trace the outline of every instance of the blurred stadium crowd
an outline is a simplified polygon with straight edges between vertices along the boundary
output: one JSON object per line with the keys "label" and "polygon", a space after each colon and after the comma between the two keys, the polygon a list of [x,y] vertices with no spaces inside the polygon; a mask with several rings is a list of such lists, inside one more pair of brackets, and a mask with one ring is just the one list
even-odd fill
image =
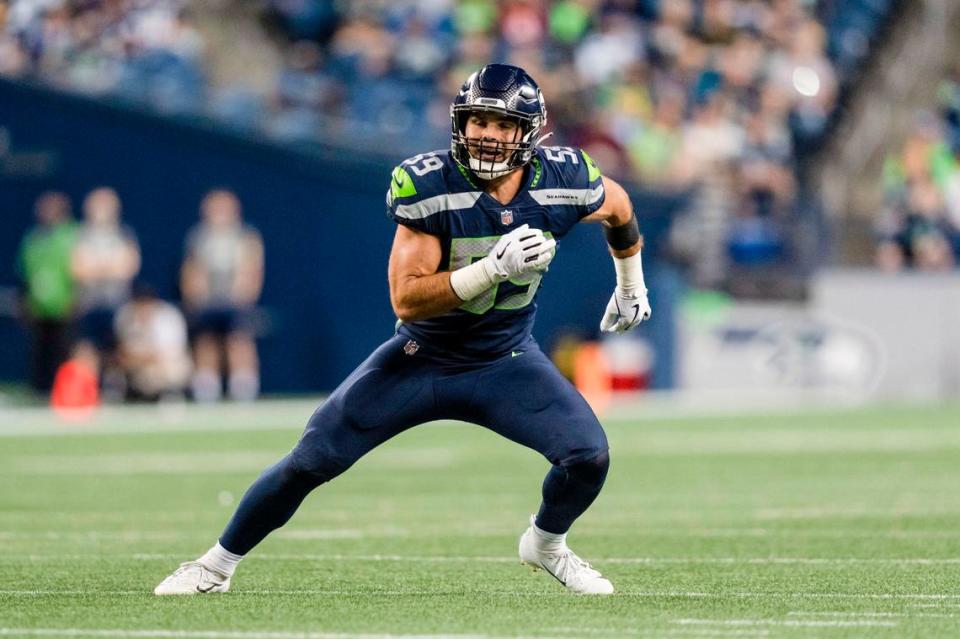
{"label": "blurred stadium crowd", "polygon": [[[208,115],[235,128],[289,142],[334,144],[357,151],[406,155],[449,144],[449,102],[467,75],[492,59],[525,67],[543,86],[557,143],[583,146],[608,174],[651,189],[694,193],[687,216],[677,226],[673,252],[688,264],[694,285],[724,287],[732,264],[761,269],[791,258],[790,238],[802,185],[804,160],[828,131],[839,102],[894,8],[895,0],[463,0],[361,0],[347,3],[330,0],[0,0],[0,73],[158,109],[164,113]],[[245,46],[217,30],[251,17],[269,36],[258,59],[268,74],[250,72],[215,81],[216,49]],[[230,11],[230,22],[202,17],[214,11]]]}
{"label": "blurred stadium crowd", "polygon": [[881,268],[892,271],[910,268],[931,271],[950,270],[960,263],[960,65],[956,65],[943,79],[938,90],[939,102],[935,109],[918,113],[913,130],[898,152],[886,158],[884,170],[884,195],[886,206],[877,224],[878,246],[876,261]]}
{"label": "blurred stadium crowd", "polygon": [[21,281],[21,312],[33,336],[31,384],[36,391],[51,392],[54,405],[76,408],[97,404],[102,389],[104,399],[159,400],[191,396],[198,401],[219,400],[225,387],[220,373],[226,372],[226,392],[237,401],[255,399],[259,389],[259,372],[254,337],[254,310],[263,282],[263,243],[256,231],[242,223],[240,202],[232,192],[217,189],[207,194],[200,205],[201,220],[187,235],[179,280],[182,308],[158,298],[150,284],[137,280],[142,254],[134,231],[121,222],[121,201],[113,188],[99,187],[84,197],[82,223],[73,219],[70,200],[61,192],[42,193],[35,205],[36,224],[22,240],[16,262]]}
{"label": "blurred stadium crowd", "polygon": [[[791,295],[781,279],[759,285],[749,279],[797,267],[799,226],[813,208],[807,173],[854,89],[871,52],[904,2],[895,0],[325,0],[0,0],[0,76],[81,94],[151,113],[217,124],[219,128],[308,150],[317,145],[394,159],[450,144],[449,102],[469,73],[492,60],[522,65],[538,80],[546,97],[554,143],[584,147],[607,173],[640,189],[682,198],[684,211],[673,220],[665,255],[684,265],[691,285],[744,295]],[[61,299],[48,307],[30,300],[31,320],[37,342],[61,353],[71,334],[81,337],[72,352],[101,372],[106,392],[147,397],[185,392],[200,399],[257,394],[256,350],[247,328],[248,314],[207,314],[187,258],[180,278],[182,309],[156,299],[147,287],[134,286],[140,256],[134,234],[119,223],[120,201],[112,190],[97,189],[85,200],[83,225],[71,223],[65,196],[49,193],[38,200],[39,227],[23,244],[42,238],[60,253]],[[913,134],[884,164],[885,209],[876,217],[877,264],[885,269],[953,269],[960,261],[960,67],[944,76],[939,103],[917,118]],[[164,353],[180,353],[168,369],[177,382],[166,391],[137,380],[124,353],[124,306],[151,299],[166,319]],[[92,286],[82,257],[94,210],[112,208],[113,284]],[[39,347],[33,384],[39,388],[52,384],[51,356]],[[240,307],[249,307],[257,297],[262,276],[262,242],[258,244],[261,271]],[[196,339],[198,328],[217,323],[216,340]],[[30,271],[22,249],[20,262],[29,301]],[[234,196],[221,193],[224,208],[239,207]]]}

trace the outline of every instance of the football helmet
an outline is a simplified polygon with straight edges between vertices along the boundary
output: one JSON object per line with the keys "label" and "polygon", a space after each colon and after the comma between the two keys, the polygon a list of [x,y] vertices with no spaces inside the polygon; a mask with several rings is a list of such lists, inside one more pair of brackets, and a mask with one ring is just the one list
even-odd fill
{"label": "football helmet", "polygon": [[[547,113],[542,93],[533,78],[519,67],[501,64],[491,64],[470,75],[451,104],[451,151],[455,161],[481,179],[488,180],[504,175],[530,161],[539,142],[546,137],[542,133],[547,121]],[[519,129],[517,137],[511,143],[484,139],[469,139],[465,132],[469,115],[477,111],[494,113],[516,120]]]}

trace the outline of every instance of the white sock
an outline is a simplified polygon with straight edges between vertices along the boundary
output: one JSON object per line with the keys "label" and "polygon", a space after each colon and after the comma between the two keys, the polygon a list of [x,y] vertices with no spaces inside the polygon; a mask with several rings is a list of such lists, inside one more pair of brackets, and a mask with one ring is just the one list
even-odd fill
{"label": "white sock", "polygon": [[198,561],[208,568],[229,577],[233,575],[237,565],[243,557],[243,555],[238,555],[230,552],[224,548],[218,542],[205,553]]}
{"label": "white sock", "polygon": [[231,398],[236,401],[251,401],[255,400],[259,392],[259,376],[254,370],[239,370],[230,374],[228,384],[229,393]]}
{"label": "white sock", "polygon": [[212,371],[204,369],[199,369],[193,374],[192,385],[192,392],[194,400],[199,403],[207,403],[216,401],[220,399],[222,393],[220,376]]}
{"label": "white sock", "polygon": [[537,548],[546,551],[558,551],[566,546],[565,541],[567,533],[560,534],[552,533],[542,530],[534,522],[533,527]]}

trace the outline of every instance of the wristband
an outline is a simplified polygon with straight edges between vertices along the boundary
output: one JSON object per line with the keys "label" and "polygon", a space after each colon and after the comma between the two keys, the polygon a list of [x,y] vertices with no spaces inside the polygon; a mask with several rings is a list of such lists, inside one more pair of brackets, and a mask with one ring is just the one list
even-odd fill
{"label": "wristband", "polygon": [[638,222],[636,216],[631,214],[630,220],[626,223],[620,226],[610,227],[604,225],[603,229],[606,240],[608,244],[612,249],[621,251],[633,247],[641,238]]}
{"label": "wristband", "polygon": [[646,288],[642,268],[641,252],[639,250],[635,255],[624,258],[613,257],[613,260],[616,272],[617,287],[622,290],[631,292],[639,290],[646,292]]}
{"label": "wristband", "polygon": [[463,301],[468,301],[483,293],[501,280],[497,276],[489,256],[478,261],[453,271],[450,276],[450,285],[456,295]]}

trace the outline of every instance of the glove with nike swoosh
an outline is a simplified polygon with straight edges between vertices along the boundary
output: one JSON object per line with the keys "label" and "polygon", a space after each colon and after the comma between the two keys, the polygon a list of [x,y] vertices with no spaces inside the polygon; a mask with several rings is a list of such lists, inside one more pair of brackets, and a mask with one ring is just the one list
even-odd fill
{"label": "glove with nike swoosh", "polygon": [[532,228],[525,224],[502,236],[488,256],[489,264],[492,269],[492,274],[496,281],[503,281],[533,270],[544,270],[554,257],[556,243],[554,239],[546,237],[541,230]]}
{"label": "glove with nike swoosh", "polygon": [[651,308],[648,301],[646,289],[626,290],[617,286],[609,301],[600,324],[601,331],[605,332],[618,333],[628,331],[634,328],[641,322],[649,318],[651,314]]}
{"label": "glove with nike swoosh", "polygon": [[555,239],[546,237],[541,230],[531,228],[526,223],[501,237],[487,256],[473,263],[455,270],[450,274],[450,285],[457,297],[465,301],[473,299],[501,282],[535,270],[544,270],[553,258],[556,244]]}

